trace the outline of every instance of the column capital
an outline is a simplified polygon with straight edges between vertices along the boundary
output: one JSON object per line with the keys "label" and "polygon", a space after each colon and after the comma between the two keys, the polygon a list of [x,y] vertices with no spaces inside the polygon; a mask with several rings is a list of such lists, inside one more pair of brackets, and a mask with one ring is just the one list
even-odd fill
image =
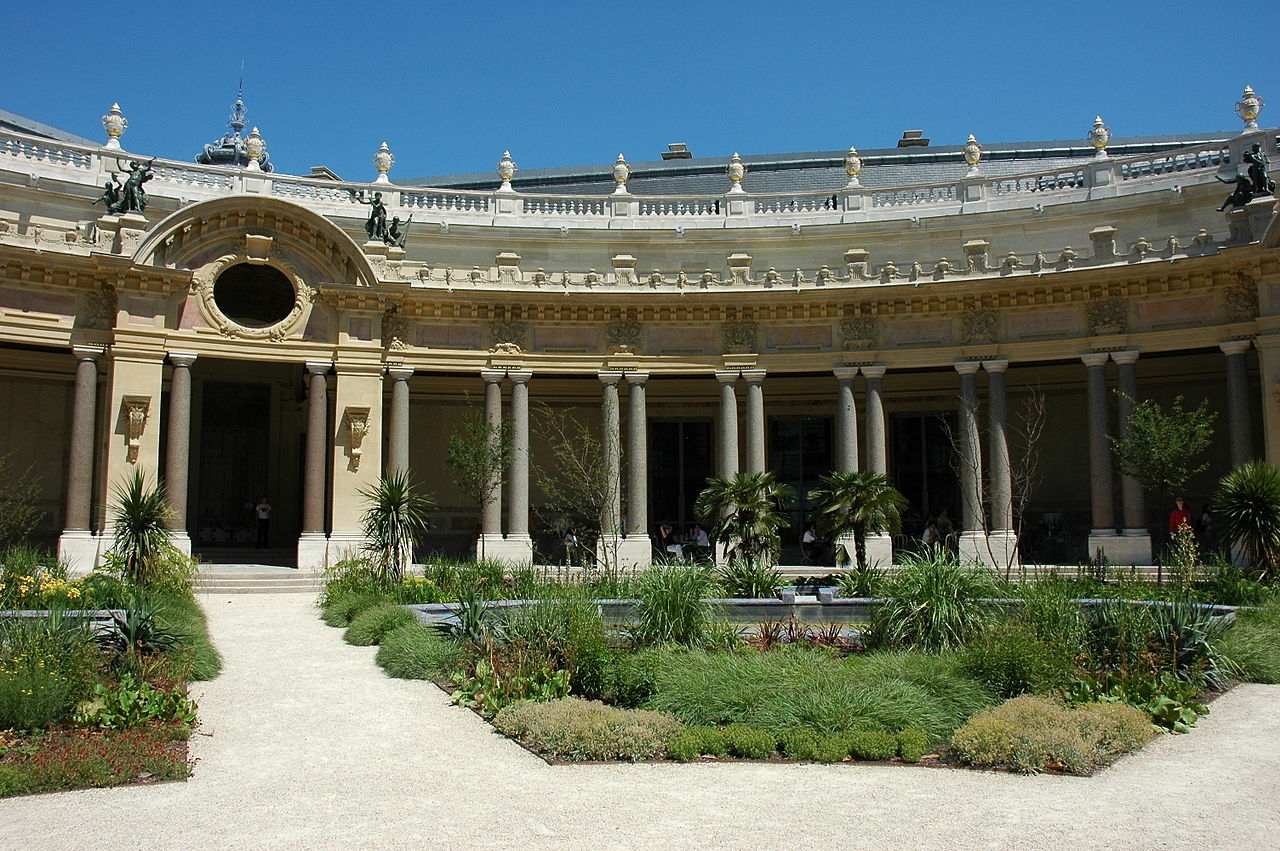
{"label": "column capital", "polygon": [[971,375],[976,374],[982,365],[982,361],[959,361],[954,364],[955,370],[962,375]]}
{"label": "column capital", "polygon": [[1111,356],[1106,352],[1089,352],[1081,355],[1081,359],[1088,368],[1104,366]]}
{"label": "column capital", "polygon": [[1002,373],[1008,370],[1010,361],[1005,357],[1000,359],[992,359],[982,361],[982,366],[985,371],[989,373]]}
{"label": "column capital", "polygon": [[77,360],[90,360],[95,361],[105,354],[105,347],[98,345],[75,345],[70,349]]}
{"label": "column capital", "polygon": [[386,370],[387,374],[395,381],[406,381],[412,377],[415,371],[413,367],[398,365],[388,366]]}
{"label": "column capital", "polygon": [[486,383],[494,384],[501,383],[506,376],[507,372],[505,369],[482,369],[479,374]]}
{"label": "column capital", "polygon": [[625,378],[629,385],[644,385],[650,374],[648,370],[635,370],[625,372]]}
{"label": "column capital", "polygon": [[1133,365],[1139,358],[1141,353],[1137,350],[1127,350],[1123,351],[1110,352],[1110,358],[1120,365]]}
{"label": "column capital", "polygon": [[533,370],[507,370],[507,377],[514,383],[527,383],[532,378]]}
{"label": "column capital", "polygon": [[714,374],[716,379],[722,384],[735,384],[740,375],[740,370],[734,370],[716,370]]}
{"label": "column capital", "polygon": [[198,357],[198,353],[190,352],[168,351],[168,358],[172,365],[176,367],[190,367]]}
{"label": "column capital", "polygon": [[313,375],[326,375],[334,365],[331,361],[305,361],[306,370]]}
{"label": "column capital", "polygon": [[1220,350],[1227,356],[1238,355],[1244,354],[1252,345],[1252,341],[1248,339],[1242,339],[1240,340],[1232,340],[1221,342],[1219,345]]}
{"label": "column capital", "polygon": [[842,366],[833,368],[833,373],[838,380],[853,380],[859,372],[859,367],[855,366]]}
{"label": "column capital", "polygon": [[743,379],[750,383],[759,383],[763,381],[766,376],[766,369],[752,369],[750,370],[742,370],[741,375]]}
{"label": "column capital", "polygon": [[862,374],[869,379],[878,379],[883,377],[887,371],[887,367],[881,363],[874,365],[864,365],[860,367]]}
{"label": "column capital", "polygon": [[602,384],[607,386],[612,385],[616,385],[622,380],[623,374],[621,371],[599,371],[598,377]]}

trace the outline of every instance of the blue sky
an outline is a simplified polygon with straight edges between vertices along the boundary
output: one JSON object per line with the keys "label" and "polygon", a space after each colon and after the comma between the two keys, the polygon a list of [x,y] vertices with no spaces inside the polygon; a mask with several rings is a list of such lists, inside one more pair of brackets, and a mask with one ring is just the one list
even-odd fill
{"label": "blue sky", "polygon": [[506,148],[523,168],[609,163],[622,151],[630,161],[656,160],[669,142],[685,142],[698,157],[893,146],[905,129],[921,129],[937,144],[961,144],[969,132],[988,142],[1083,138],[1098,113],[1119,136],[1240,128],[1232,108],[1246,82],[1272,103],[1261,116],[1264,126],[1280,126],[1280,2],[1249,3],[861,2],[734,3],[654,0],[638,3],[335,2],[95,3],[65,0],[56,4],[10,3],[0,38],[0,107],[95,140],[105,139],[99,117],[117,100],[131,123],[124,146],[134,152],[186,160],[225,131],[243,60],[249,123],[259,126],[279,171],[296,174],[324,164],[351,181],[373,179],[372,155],[385,139],[398,159],[393,178],[489,171]]}

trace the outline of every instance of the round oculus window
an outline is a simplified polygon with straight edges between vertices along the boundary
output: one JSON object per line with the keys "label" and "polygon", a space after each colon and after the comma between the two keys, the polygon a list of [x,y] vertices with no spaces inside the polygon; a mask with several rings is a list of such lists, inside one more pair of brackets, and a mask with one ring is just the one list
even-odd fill
{"label": "round oculus window", "polygon": [[218,310],[231,321],[246,328],[264,328],[278,324],[290,315],[295,303],[295,291],[288,277],[272,266],[241,263],[229,267],[219,275],[214,285],[213,298]]}

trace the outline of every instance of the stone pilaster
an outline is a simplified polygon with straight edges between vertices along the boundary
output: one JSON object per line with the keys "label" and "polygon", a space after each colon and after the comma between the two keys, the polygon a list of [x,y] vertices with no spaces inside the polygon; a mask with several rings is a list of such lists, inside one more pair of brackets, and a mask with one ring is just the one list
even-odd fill
{"label": "stone pilaster", "polygon": [[327,374],[333,364],[327,361],[308,361],[305,366],[308,373],[308,414],[304,464],[302,531],[298,544],[298,569],[323,570],[327,565],[327,538],[325,528],[325,497],[327,490],[327,462],[329,451],[328,422],[328,389]]}
{"label": "stone pilaster", "polygon": [[962,528],[960,538],[960,554],[962,558],[991,562],[987,551],[983,515],[982,464],[978,417],[977,372],[982,365],[977,361],[961,361],[954,365],[960,377],[959,434],[958,439],[962,509]]}
{"label": "stone pilaster", "polygon": [[[488,558],[492,544],[499,551],[503,540],[502,529],[502,488],[491,484],[485,488],[481,510],[481,537],[478,543],[477,558]],[[502,420],[502,384],[506,374],[505,370],[482,370],[481,375],[485,383],[484,404],[484,420],[486,428],[486,439],[490,445],[490,457],[494,456],[497,443],[501,440]],[[492,475],[501,475],[495,471]]]}
{"label": "stone pilaster", "polygon": [[1222,342],[1219,346],[1226,358],[1227,407],[1231,462],[1234,467],[1254,458],[1248,387],[1246,356],[1251,344],[1249,339]]}
{"label": "stone pilaster", "polygon": [[1115,527],[1111,453],[1105,367],[1110,355],[1104,352],[1090,352],[1081,356],[1086,368],[1087,411],[1088,415],[1091,497],[1092,512],[1088,556],[1092,559],[1100,549],[1105,553],[1120,545]]}
{"label": "stone pilaster", "polygon": [[884,365],[862,366],[861,371],[866,380],[866,448],[867,466],[870,471],[882,475],[887,474],[887,455],[886,422],[884,411],[882,381],[887,369]]}
{"label": "stone pilaster", "polygon": [[835,461],[837,472],[854,472],[858,470],[857,435],[857,414],[855,396],[854,383],[858,367],[839,367],[833,370],[837,379],[836,412],[836,454]]}
{"label": "stone pilaster", "polygon": [[616,555],[621,536],[621,466],[620,405],[618,386],[623,373],[614,371],[604,371],[597,374],[602,384],[602,425],[601,442],[604,470],[604,503],[602,507],[600,540],[597,555],[598,560],[608,567],[616,567]]}
{"label": "stone pilaster", "polygon": [[78,574],[89,573],[97,564],[100,540],[91,531],[91,498],[95,466],[95,441],[98,380],[98,360],[105,352],[100,346],[76,346],[71,350],[77,361],[72,414],[70,453],[67,477],[67,491],[64,528],[58,543],[58,557],[69,564],[72,570]]}
{"label": "stone pilaster", "polygon": [[646,384],[649,372],[635,371],[626,374],[629,391],[628,403],[627,462],[627,503],[626,536],[619,547],[619,566],[640,569],[650,566],[652,559],[652,547],[648,532],[647,502],[647,429]]}
{"label": "stone pilaster", "polygon": [[982,365],[988,376],[988,460],[990,487],[990,528],[988,532],[988,549],[997,567],[1010,567],[1016,559],[1016,536],[1013,523],[1013,500],[1011,467],[1008,444],[1008,424],[1006,375],[1009,364],[1007,359],[984,360]]}
{"label": "stone pilaster", "polygon": [[509,370],[507,375],[511,382],[511,421],[512,443],[510,470],[508,524],[507,542],[509,548],[513,545],[523,546],[528,541],[530,562],[532,558],[532,543],[529,533],[529,483],[530,436],[529,425],[529,382],[532,376],[532,371]]}
{"label": "stone pilaster", "polygon": [[[1122,512],[1122,550],[1113,549],[1111,558],[1121,564],[1152,564],[1151,536],[1145,521],[1145,499],[1142,485],[1134,476],[1123,474],[1121,478]],[[1129,433],[1131,415],[1138,398],[1136,363],[1140,353],[1136,350],[1112,352],[1111,356],[1117,365],[1118,372],[1117,387],[1119,394],[1117,399],[1118,433],[1122,438]]]}
{"label": "stone pilaster", "polygon": [[339,362],[335,366],[336,376],[334,430],[336,440],[332,450],[330,505],[332,526],[329,537],[329,556],[331,562],[359,554],[369,542],[363,531],[363,516],[369,504],[362,493],[376,488],[382,475],[384,365],[378,362]]}
{"label": "stone pilaster", "polygon": [[410,380],[414,373],[414,368],[405,366],[390,366],[387,371],[392,380],[388,450],[389,457],[387,467],[389,473],[406,473],[410,470],[409,447],[410,419]]}
{"label": "stone pilaster", "polygon": [[197,354],[188,352],[169,352],[168,357],[172,366],[169,399],[165,476],[166,493],[172,514],[169,528],[174,533],[175,545],[188,555],[191,551],[191,543],[187,526],[187,506],[189,470],[191,410],[191,366],[197,358]]}
{"label": "stone pilaster", "polygon": [[738,472],[738,427],[737,402],[735,386],[739,375],[737,370],[716,371],[715,376],[720,383],[717,452],[717,474],[720,478],[729,479]]}
{"label": "stone pilaster", "polygon": [[746,472],[753,474],[763,473],[767,470],[764,404],[762,384],[766,373],[763,369],[742,370],[742,376],[747,384],[746,405],[747,437]]}

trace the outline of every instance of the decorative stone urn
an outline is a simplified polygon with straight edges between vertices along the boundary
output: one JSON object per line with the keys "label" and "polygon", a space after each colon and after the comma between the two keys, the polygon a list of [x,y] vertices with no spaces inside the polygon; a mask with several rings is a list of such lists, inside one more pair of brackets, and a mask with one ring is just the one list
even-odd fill
{"label": "decorative stone urn", "polygon": [[626,161],[623,154],[619,153],[616,161],[611,170],[611,174],[617,185],[615,194],[628,194],[626,187],[627,182],[632,173],[632,169]]}
{"label": "decorative stone urn", "polygon": [[1235,104],[1235,110],[1244,123],[1245,132],[1253,131],[1258,129],[1257,119],[1264,104],[1263,99],[1257,96],[1251,86],[1246,85],[1243,91],[1241,100]]}
{"label": "decorative stone urn", "polygon": [[501,160],[497,163],[496,170],[502,182],[499,191],[514,191],[511,185],[511,181],[518,169],[517,165],[512,159],[509,151],[504,151]]}
{"label": "decorative stone urn", "polygon": [[121,149],[120,138],[128,126],[127,119],[123,116],[118,102],[113,104],[109,112],[102,116],[101,123],[108,137],[105,148],[116,150]]}
{"label": "decorative stone urn", "polygon": [[731,191],[735,193],[744,192],[741,183],[749,169],[742,161],[739,154],[736,151],[732,156],[727,166],[726,171],[732,184]]}
{"label": "decorative stone urn", "polygon": [[390,151],[387,142],[383,141],[374,156],[373,161],[378,172],[378,176],[375,182],[380,183],[389,183],[388,173],[394,164],[395,160],[394,156]]}
{"label": "decorative stone urn", "polygon": [[267,145],[260,135],[259,128],[253,127],[249,137],[245,141],[244,148],[249,161],[247,166],[248,170],[257,171],[261,169],[260,160],[264,153]]}
{"label": "decorative stone urn", "polygon": [[1097,116],[1087,137],[1094,149],[1098,158],[1104,158],[1107,156],[1106,149],[1112,135],[1110,128],[1106,127],[1101,117]]}
{"label": "decorative stone urn", "polygon": [[979,174],[979,165],[982,155],[982,149],[973,134],[970,134],[964,146],[963,153],[964,160],[969,166],[969,175],[971,176]]}
{"label": "decorative stone urn", "polygon": [[860,183],[859,176],[863,166],[863,161],[857,152],[855,147],[851,146],[843,161],[844,168],[849,178],[847,187],[852,188],[859,187]]}

